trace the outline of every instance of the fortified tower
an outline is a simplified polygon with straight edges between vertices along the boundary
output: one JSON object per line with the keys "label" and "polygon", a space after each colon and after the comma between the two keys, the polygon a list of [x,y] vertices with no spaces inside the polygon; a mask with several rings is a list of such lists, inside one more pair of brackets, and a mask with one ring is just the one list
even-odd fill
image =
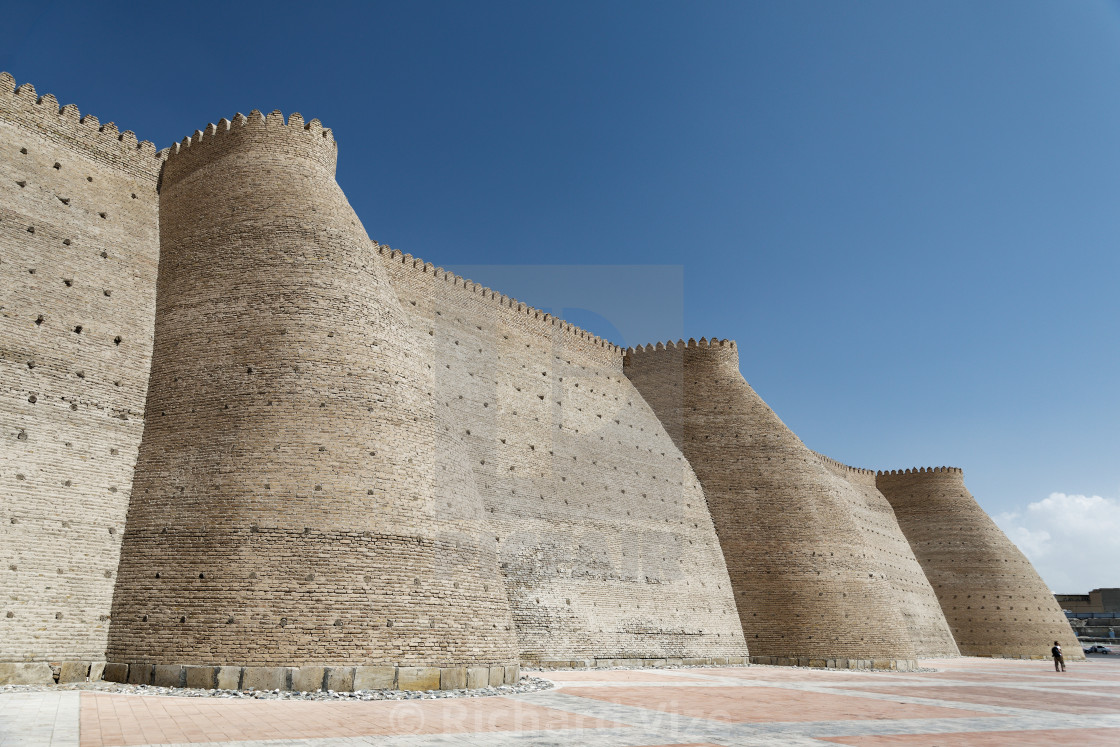
{"label": "fortified tower", "polygon": [[876,471],[851,467],[818,453],[818,458],[831,473],[848,484],[852,491],[862,497],[864,502],[849,501],[853,515],[891,585],[897,601],[897,607],[905,622],[917,654],[920,658],[956,656],[960,653],[936,594],[901,529],[889,503],[876,486]]}
{"label": "fortified tower", "polygon": [[0,684],[108,680],[213,688],[449,689],[515,682],[520,661],[540,667],[742,663],[747,656],[766,663],[907,669],[922,655],[965,654],[1043,657],[1055,638],[1080,658],[1071,629],[1035,570],[967,494],[958,469],[878,473],[849,467],[808,450],[741,377],[735,343],[703,340],[625,350],[549,314],[369,239],[334,178],[337,149],[330,129],[276,112],[224,120],[164,151],[0,75]]}
{"label": "fortified tower", "polygon": [[[154,350],[145,428],[122,550],[107,661],[130,666],[129,681],[155,680],[173,684],[186,675],[180,665],[243,667],[242,686],[313,689],[324,684],[324,666],[380,665],[378,686],[417,685],[416,678],[465,678],[464,665],[489,665],[512,678],[518,658],[492,535],[483,530],[477,493],[468,489],[447,493],[455,471],[435,471],[438,421],[406,321],[363,229],[334,179],[337,150],[331,134],[318,121],[256,112],[208,127],[172,149],[163,172],[160,193],[160,261]],[[439,437],[438,448],[454,455],[457,441]]]}
{"label": "fortified tower", "polygon": [[1046,656],[1055,640],[1060,641],[1067,658],[1083,658],[1082,650],[1058,603],[1032,565],[980,507],[964,485],[962,469],[941,467],[879,472],[875,483],[891,504],[900,525],[932,585],[962,654],[975,656],[1024,657]]}
{"label": "fortified tower", "polygon": [[849,483],[831,474],[818,456],[804,446],[741,377],[735,342],[702,340],[632,349],[625,358],[625,372],[656,412],[693,467],[703,487],[725,557],[752,660],[807,660],[837,666],[910,667],[918,652],[901,608],[905,606],[892,581],[900,571],[884,562],[877,546],[861,522],[868,503]]}

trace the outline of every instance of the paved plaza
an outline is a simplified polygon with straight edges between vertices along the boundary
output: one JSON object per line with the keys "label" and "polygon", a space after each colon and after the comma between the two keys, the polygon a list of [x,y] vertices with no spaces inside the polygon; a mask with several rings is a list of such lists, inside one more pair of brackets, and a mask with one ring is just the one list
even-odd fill
{"label": "paved plaza", "polygon": [[853,745],[861,747],[1000,745],[1120,745],[1120,661],[1098,657],[1070,664],[1066,674],[1054,673],[1049,662],[966,658],[921,662],[937,672],[898,673],[769,667],[546,672],[556,689],[501,697],[395,701],[302,701],[202,698],[62,690],[0,693],[0,747],[51,745],[88,747],[229,744],[259,747],[325,747],[329,745],[377,745],[417,747],[456,745],[585,745],[595,747],[734,745]]}

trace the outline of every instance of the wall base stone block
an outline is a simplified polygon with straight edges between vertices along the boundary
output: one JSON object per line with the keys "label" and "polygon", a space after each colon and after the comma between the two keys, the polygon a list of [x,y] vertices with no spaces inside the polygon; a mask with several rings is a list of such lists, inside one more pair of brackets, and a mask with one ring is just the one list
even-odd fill
{"label": "wall base stone block", "polygon": [[[397,675],[397,687],[402,690],[423,691],[440,689],[440,667],[399,667]],[[491,682],[494,668],[491,668]]]}
{"label": "wall base stone block", "polygon": [[341,692],[351,692],[355,690],[355,667],[331,667],[327,669],[325,684],[328,691]]}
{"label": "wall base stone block", "polygon": [[184,677],[185,687],[197,689],[217,689],[217,683],[218,667],[208,666],[184,666]]}
{"label": "wall base stone block", "polygon": [[325,667],[319,666],[303,666],[294,669],[292,673],[291,689],[294,691],[305,692],[316,692],[322,690],[326,671]]}
{"label": "wall base stone block", "polygon": [[154,685],[160,687],[182,687],[183,677],[183,666],[179,665],[156,665],[154,669]]}
{"label": "wall base stone block", "polygon": [[286,690],[290,689],[292,669],[287,667],[244,667],[242,675],[241,690]]}
{"label": "wall base stone block", "polygon": [[91,662],[71,661],[66,661],[61,664],[58,681],[60,683],[65,683],[86,682],[90,671]]}
{"label": "wall base stone block", "polygon": [[94,682],[101,681],[103,678],[106,662],[93,662],[90,667],[89,678],[89,682]]}
{"label": "wall base stone block", "polygon": [[397,668],[393,666],[356,666],[354,677],[354,691],[368,690],[393,689],[397,688]]}
{"label": "wall base stone block", "polygon": [[13,684],[26,684],[30,685],[49,684],[54,682],[53,674],[49,665],[44,662],[0,662],[0,685]]}
{"label": "wall base stone block", "polygon": [[128,684],[138,684],[149,685],[152,683],[153,669],[153,665],[147,664],[133,663],[128,666]]}
{"label": "wall base stone block", "polygon": [[218,667],[216,688],[223,690],[239,690],[241,685],[242,668],[235,666],[224,666]]}
{"label": "wall base stone block", "polygon": [[129,665],[121,663],[106,663],[103,670],[102,679],[109,682],[126,683],[128,679],[128,675]]}
{"label": "wall base stone block", "polygon": [[489,672],[487,667],[476,667],[467,667],[467,683],[466,687],[470,689],[475,689],[487,687],[489,678]]}
{"label": "wall base stone block", "polygon": [[462,689],[466,687],[467,675],[466,667],[444,667],[440,669],[440,689],[445,690],[451,690]]}
{"label": "wall base stone block", "polygon": [[491,666],[489,669],[489,686],[493,687],[497,687],[504,684],[505,676],[505,666]]}
{"label": "wall base stone block", "polygon": [[520,679],[520,667],[517,665],[507,665],[505,668],[505,680],[506,684],[516,684]]}

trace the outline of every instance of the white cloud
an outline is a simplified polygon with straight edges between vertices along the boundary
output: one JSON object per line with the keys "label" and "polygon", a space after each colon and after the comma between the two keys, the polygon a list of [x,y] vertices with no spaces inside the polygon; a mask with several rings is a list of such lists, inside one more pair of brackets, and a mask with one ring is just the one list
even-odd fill
{"label": "white cloud", "polygon": [[1096,587],[1120,587],[1120,500],[1105,497],[1052,493],[1046,499],[1028,504],[1025,509],[1002,513],[992,518],[1031,561],[1051,590],[1057,593],[1085,593]]}

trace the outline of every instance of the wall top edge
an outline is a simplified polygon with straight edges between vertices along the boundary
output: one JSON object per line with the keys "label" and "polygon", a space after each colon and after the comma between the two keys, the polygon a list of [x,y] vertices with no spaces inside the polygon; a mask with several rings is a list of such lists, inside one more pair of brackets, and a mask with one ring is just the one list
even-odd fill
{"label": "wall top edge", "polygon": [[571,323],[449,271],[413,256],[371,240],[379,255],[413,270],[417,273],[429,275],[435,280],[441,280],[492,301],[550,325],[565,333],[613,354],[620,355],[624,352],[622,348]]}
{"label": "wall top edge", "polygon": [[950,473],[955,474],[963,474],[963,469],[958,467],[944,466],[938,467],[927,467],[903,469],[891,470],[880,470],[875,473],[880,476],[891,476],[917,474]]}
{"label": "wall top edge", "polygon": [[736,349],[735,340],[703,337],[698,341],[691,337],[687,342],[682,339],[675,342],[671,340],[654,344],[641,345],[627,348],[625,352],[628,355],[651,352],[659,352],[667,350],[677,350],[689,348],[725,348]]}
{"label": "wall top edge", "polygon": [[321,143],[326,148],[333,151],[338,147],[331,129],[323,127],[319,119],[315,119],[305,122],[301,114],[293,112],[286,119],[280,110],[275,110],[266,116],[260,110],[254,109],[247,115],[238,112],[232,119],[221,118],[217,124],[209,123],[203,130],[196,130],[192,136],[185,137],[179,142],[161,151],[170,159],[193,148],[212,142],[239,130],[255,130],[278,135],[296,135],[305,136]]}
{"label": "wall top edge", "polygon": [[154,178],[158,173],[165,156],[152,142],[138,139],[132,130],[120,131],[114,122],[101,123],[97,117],[91,114],[82,115],[75,104],[61,105],[53,94],[38,95],[33,84],[25,83],[17,86],[14,76],[6,72],[0,72],[0,119],[7,119],[21,126],[36,129],[47,137],[66,146],[86,151],[96,158],[119,164],[124,163],[147,176]]}

